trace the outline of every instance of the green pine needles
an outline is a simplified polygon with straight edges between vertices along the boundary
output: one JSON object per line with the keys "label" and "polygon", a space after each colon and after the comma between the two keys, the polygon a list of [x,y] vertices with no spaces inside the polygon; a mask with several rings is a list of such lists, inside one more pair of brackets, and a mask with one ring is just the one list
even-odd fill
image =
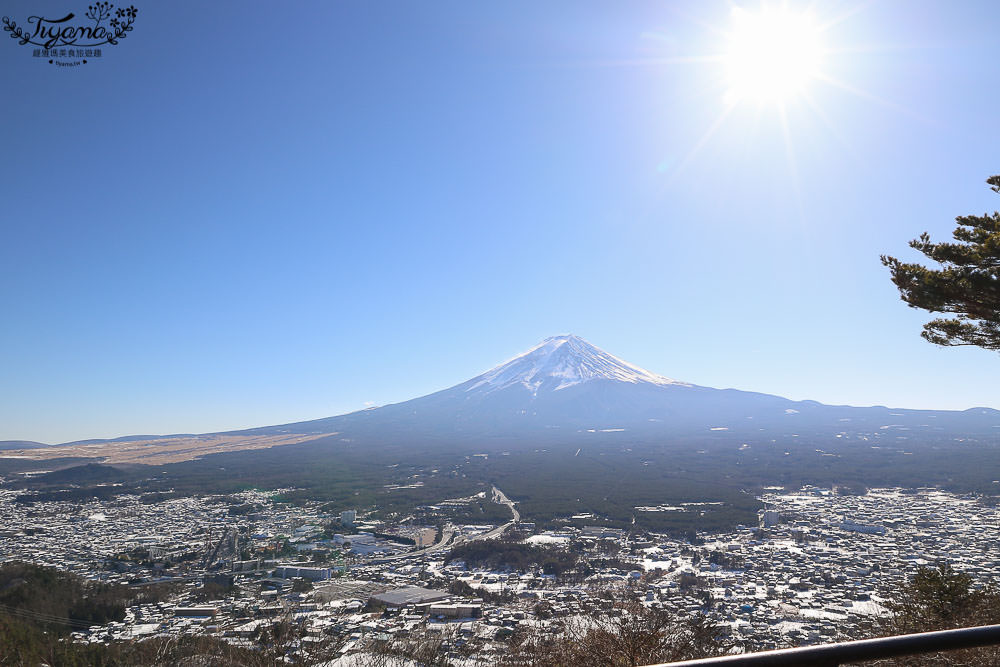
{"label": "green pine needles", "polygon": [[[973,345],[992,350],[1000,350],[1000,212],[978,216],[962,216],[955,218],[958,225],[953,234],[955,242],[932,243],[927,232],[908,244],[939,264],[941,268],[929,268],[919,264],[902,262],[894,257],[883,255],[880,260],[890,269],[892,282],[898,287],[902,298],[909,306],[935,313],[949,313],[955,316],[934,319],[924,325],[922,337],[934,344],[945,346]],[[995,192],[1000,193],[1000,174],[986,180]]]}

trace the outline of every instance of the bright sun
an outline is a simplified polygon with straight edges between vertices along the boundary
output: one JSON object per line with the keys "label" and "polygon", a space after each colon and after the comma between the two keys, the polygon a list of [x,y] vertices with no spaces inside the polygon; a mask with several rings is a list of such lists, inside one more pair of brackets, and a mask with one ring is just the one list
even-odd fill
{"label": "bright sun", "polygon": [[737,8],[732,9],[732,26],[727,36],[728,48],[724,56],[726,71],[726,87],[725,100],[732,105],[745,100],[762,104],[783,105],[802,94],[807,84],[818,76],[821,57],[823,52],[820,40],[820,30],[808,14],[793,13],[787,9],[764,8],[756,13]]}

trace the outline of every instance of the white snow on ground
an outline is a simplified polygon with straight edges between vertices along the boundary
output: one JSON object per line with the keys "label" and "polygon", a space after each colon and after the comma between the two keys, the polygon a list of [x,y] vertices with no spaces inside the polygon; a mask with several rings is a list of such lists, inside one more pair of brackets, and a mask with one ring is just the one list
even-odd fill
{"label": "white snow on ground", "polygon": [[573,335],[549,337],[533,348],[473,379],[467,391],[487,387],[489,392],[521,384],[535,394],[547,379],[558,384],[551,390],[555,391],[592,380],[601,379],[658,385],[689,385],[645,370],[622,360],[600,349]]}
{"label": "white snow on ground", "polygon": [[531,544],[562,544],[567,543],[571,540],[566,536],[560,536],[545,534],[540,534],[538,535],[534,535],[526,539],[525,542]]}

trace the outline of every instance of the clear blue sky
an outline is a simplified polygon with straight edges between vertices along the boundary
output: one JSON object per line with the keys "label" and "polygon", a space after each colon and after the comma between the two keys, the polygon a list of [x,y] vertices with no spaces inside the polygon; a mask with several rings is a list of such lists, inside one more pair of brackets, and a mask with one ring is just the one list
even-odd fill
{"label": "clear blue sky", "polygon": [[[943,240],[954,227],[954,216],[1000,209],[983,179],[1000,170],[998,15],[992,2],[816,2],[817,17],[842,20],[823,32],[823,70],[844,86],[816,80],[780,114],[773,105],[725,104],[720,62],[732,5],[724,2],[477,2],[139,2],[135,30],[101,59],[73,69],[49,65],[1,35],[3,158],[0,162],[0,438],[54,442],[137,433],[202,432],[322,417],[421,395],[465,380],[550,335],[572,332],[633,363],[683,381],[840,403],[922,408],[1000,407],[1000,355],[976,349],[936,349],[917,335],[928,314],[905,307],[878,259],[883,251],[916,259],[905,243],[924,230]],[[87,0],[6,1],[2,12],[13,17],[85,10]]]}

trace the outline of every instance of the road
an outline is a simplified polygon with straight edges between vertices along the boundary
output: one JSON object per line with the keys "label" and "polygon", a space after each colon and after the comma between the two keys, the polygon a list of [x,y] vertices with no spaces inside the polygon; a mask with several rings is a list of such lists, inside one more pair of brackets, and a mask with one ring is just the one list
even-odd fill
{"label": "road", "polygon": [[[369,561],[369,564],[377,564],[417,558],[442,551],[452,546],[451,541],[454,536],[455,531],[452,526],[446,525],[442,531],[441,539],[434,544],[423,549]],[[493,501],[506,505],[511,511],[512,517],[510,521],[483,534],[468,539],[462,538],[456,539],[455,544],[485,539],[492,539],[498,537],[507,529],[520,521],[520,514],[511,500],[497,487],[493,486],[491,489]]]}
{"label": "road", "polygon": [[[441,538],[431,546],[418,550],[372,560],[358,565],[380,564],[417,558],[442,551],[450,547],[455,534],[455,528],[449,524],[443,527]],[[455,541],[456,544],[472,541],[497,538],[508,528],[520,522],[520,514],[513,503],[498,487],[491,487],[492,499],[497,503],[506,505],[510,509],[512,517],[510,521],[487,532],[468,539],[464,538]],[[172,581],[184,581],[200,578],[205,575],[192,575],[181,577],[165,578],[160,580],[132,585],[147,585]]]}
{"label": "road", "polygon": [[513,502],[498,488],[494,486],[492,487],[493,499],[497,503],[506,505],[510,510],[512,514],[511,521],[475,539],[489,539],[500,534],[509,527],[520,522],[520,515]]}

